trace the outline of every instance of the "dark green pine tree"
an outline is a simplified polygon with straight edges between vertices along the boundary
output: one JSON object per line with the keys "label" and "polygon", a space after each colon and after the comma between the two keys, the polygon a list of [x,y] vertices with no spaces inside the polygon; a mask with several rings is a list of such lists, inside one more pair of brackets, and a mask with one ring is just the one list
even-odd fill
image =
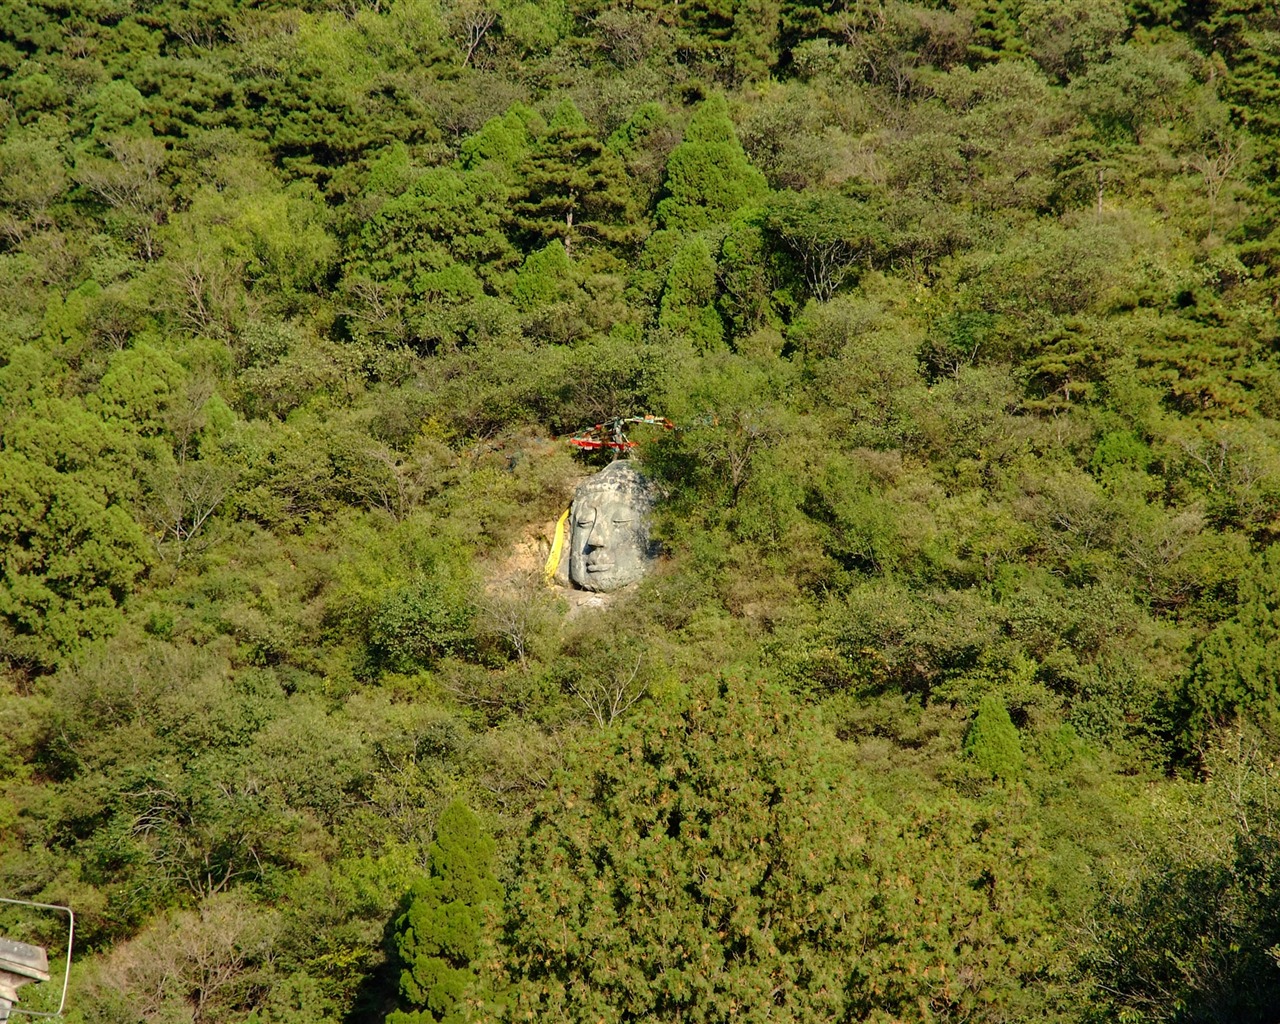
{"label": "dark green pine tree", "polygon": [[977,712],[965,738],[965,750],[983,771],[1004,782],[1013,782],[1022,775],[1024,757],[1017,730],[1003,701],[996,694],[988,694],[981,699]]}
{"label": "dark green pine tree", "polygon": [[778,61],[778,45],[783,7],[777,0],[710,0],[705,3],[680,5],[680,25],[692,50],[700,55],[715,71],[717,79],[736,86],[744,81],[764,78]]}
{"label": "dark green pine tree", "polygon": [[1129,0],[1126,4],[1126,13],[1131,25],[1150,29],[1161,26],[1172,26],[1184,31],[1187,22],[1194,12],[1194,7],[1183,0]]}
{"label": "dark green pine tree", "polygon": [[1280,49],[1275,42],[1280,29],[1280,11],[1272,0],[1219,0],[1206,5],[1204,18],[1193,27],[1204,48],[1221,56],[1229,72],[1219,92],[1230,107],[1234,118],[1256,138],[1266,139],[1271,151],[1262,156],[1272,156],[1280,144]]}
{"label": "dark green pine tree", "polygon": [[975,13],[972,37],[968,48],[969,64],[973,66],[996,62],[1005,58],[1026,54],[1026,46],[1018,31],[1016,0],[985,0]]}
{"label": "dark green pine tree", "polygon": [[1223,98],[1230,107],[1233,119],[1255,139],[1258,176],[1272,197],[1280,196],[1280,99],[1280,47],[1276,41],[1280,36],[1280,14],[1272,13],[1265,24],[1260,11],[1248,29],[1239,35],[1237,48],[1232,56],[1230,72],[1221,90]]}
{"label": "dark green pine tree", "polygon": [[779,49],[782,62],[789,62],[796,47],[807,40],[820,38],[839,39],[839,33],[833,29],[832,4],[823,0],[782,0],[779,10]]}
{"label": "dark green pine tree", "polygon": [[672,152],[668,160],[663,199],[658,203],[658,220],[661,227],[687,231],[702,230],[713,225],[727,223],[737,211],[767,196],[768,187],[763,174],[751,164],[736,134],[724,98],[717,95],[709,98],[695,111],[683,140]]}
{"label": "dark green pine tree", "polygon": [[1211,729],[1228,723],[1239,713],[1251,718],[1273,737],[1280,736],[1280,545],[1272,545],[1241,578],[1238,591],[1239,603],[1236,617],[1218,625],[1201,643],[1183,688],[1183,741],[1189,750],[1199,750]]}
{"label": "dark green pine tree", "polygon": [[644,231],[640,216],[633,208],[629,179],[620,158],[597,139],[572,101],[566,99],[558,106],[544,134],[537,139],[521,167],[514,212],[515,223],[532,247],[540,247],[557,238],[563,243],[566,252],[572,256],[576,242],[583,237],[610,244],[625,244],[638,241]]}
{"label": "dark green pine tree", "polygon": [[715,306],[717,291],[717,266],[706,239],[693,235],[678,249],[673,259],[660,305],[659,326],[688,339],[699,352],[710,352],[722,346],[724,338],[724,324]]}
{"label": "dark green pine tree", "polygon": [[1030,350],[1022,362],[1027,379],[1028,395],[1023,404],[1026,409],[1039,413],[1053,415],[1067,411],[1074,403],[1094,399],[1100,381],[1104,378],[1111,359],[1122,345],[1104,325],[1084,317],[1055,321],[1031,340]]}
{"label": "dark green pine tree", "polygon": [[401,996],[415,1010],[389,1014],[387,1024],[459,1024],[466,1019],[465,996],[477,986],[473,964],[479,952],[484,914],[500,900],[500,888],[492,868],[496,844],[462,800],[455,800],[443,811],[437,827],[437,838],[429,850],[429,875],[412,887],[409,910],[397,921],[397,948],[404,965],[401,977]]}

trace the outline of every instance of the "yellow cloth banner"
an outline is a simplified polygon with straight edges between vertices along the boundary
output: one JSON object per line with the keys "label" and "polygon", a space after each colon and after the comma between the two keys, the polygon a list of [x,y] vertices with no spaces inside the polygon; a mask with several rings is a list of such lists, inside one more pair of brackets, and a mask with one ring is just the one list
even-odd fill
{"label": "yellow cloth banner", "polygon": [[550,554],[544,568],[545,579],[549,582],[554,578],[562,556],[567,522],[571,510],[566,509],[557,522]]}

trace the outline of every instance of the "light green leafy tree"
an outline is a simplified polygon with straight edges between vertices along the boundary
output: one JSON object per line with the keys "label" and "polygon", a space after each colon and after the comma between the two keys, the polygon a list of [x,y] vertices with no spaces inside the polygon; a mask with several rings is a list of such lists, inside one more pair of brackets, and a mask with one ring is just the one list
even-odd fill
{"label": "light green leafy tree", "polygon": [[766,208],[765,224],[768,231],[789,252],[799,265],[808,292],[821,301],[828,301],[848,278],[853,277],[859,265],[869,267],[888,250],[888,240],[879,215],[870,205],[841,195],[781,192],[771,197]]}
{"label": "light green leafy tree", "polygon": [[0,226],[10,238],[20,239],[32,231],[50,224],[49,208],[67,186],[68,176],[63,156],[59,151],[56,139],[44,137],[37,130],[27,129],[9,134],[0,146]]}

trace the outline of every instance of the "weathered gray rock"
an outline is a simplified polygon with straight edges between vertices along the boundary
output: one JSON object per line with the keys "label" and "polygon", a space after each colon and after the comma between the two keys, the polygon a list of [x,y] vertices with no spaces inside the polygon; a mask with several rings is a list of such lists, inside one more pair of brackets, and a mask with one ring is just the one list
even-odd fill
{"label": "weathered gray rock", "polygon": [[650,517],[656,501],[656,492],[650,483],[630,461],[618,461],[581,483],[575,492],[570,511],[569,558],[569,575],[574,584],[586,590],[605,592],[617,590],[638,581],[648,569],[653,557],[649,535]]}
{"label": "weathered gray rock", "polygon": [[24,984],[49,980],[47,956],[44,948],[0,937],[0,1021],[8,1021],[11,1009],[18,1000],[18,988]]}

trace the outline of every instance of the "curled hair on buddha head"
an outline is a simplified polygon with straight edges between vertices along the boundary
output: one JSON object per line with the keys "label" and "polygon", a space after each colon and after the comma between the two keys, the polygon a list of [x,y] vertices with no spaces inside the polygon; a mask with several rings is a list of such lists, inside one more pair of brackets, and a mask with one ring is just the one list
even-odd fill
{"label": "curled hair on buddha head", "polygon": [[574,497],[575,502],[582,498],[603,493],[611,493],[620,495],[651,506],[656,501],[657,495],[653,485],[630,460],[617,460],[578,485]]}

